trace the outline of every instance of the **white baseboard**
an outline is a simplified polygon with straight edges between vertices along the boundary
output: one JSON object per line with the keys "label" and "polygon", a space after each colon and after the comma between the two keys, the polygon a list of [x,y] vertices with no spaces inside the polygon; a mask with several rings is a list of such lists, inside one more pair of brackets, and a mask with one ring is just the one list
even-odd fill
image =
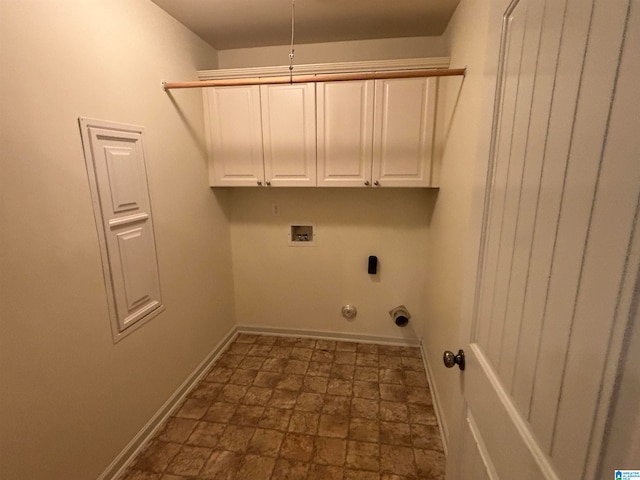
{"label": "white baseboard", "polygon": [[448,428],[445,422],[444,414],[442,410],[442,404],[439,396],[437,387],[435,383],[433,374],[423,342],[420,343],[420,348],[424,365],[428,380],[429,387],[431,392],[435,414],[438,422],[445,455],[448,455],[448,443],[449,435]]}
{"label": "white baseboard", "polygon": [[289,336],[306,337],[321,339],[347,341],[352,341],[364,343],[369,343],[404,346],[420,347],[420,340],[416,338],[394,338],[347,333],[310,330],[296,329],[286,329],[275,327],[269,327],[245,325],[237,325],[237,333],[261,334],[264,335]]}
{"label": "white baseboard", "polygon": [[104,480],[108,479],[115,480],[122,475],[139,452],[147,442],[165,422],[165,421],[181,403],[188,392],[196,385],[225,349],[229,343],[233,341],[237,335],[237,329],[234,325],[225,336],[211,351],[150,419],[96,480]]}

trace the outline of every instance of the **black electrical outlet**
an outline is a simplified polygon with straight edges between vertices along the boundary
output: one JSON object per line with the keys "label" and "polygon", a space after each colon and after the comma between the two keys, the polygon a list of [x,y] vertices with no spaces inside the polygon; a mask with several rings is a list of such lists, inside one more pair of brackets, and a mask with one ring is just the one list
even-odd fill
{"label": "black electrical outlet", "polygon": [[378,260],[376,256],[369,256],[368,259],[368,273],[371,274],[377,274]]}

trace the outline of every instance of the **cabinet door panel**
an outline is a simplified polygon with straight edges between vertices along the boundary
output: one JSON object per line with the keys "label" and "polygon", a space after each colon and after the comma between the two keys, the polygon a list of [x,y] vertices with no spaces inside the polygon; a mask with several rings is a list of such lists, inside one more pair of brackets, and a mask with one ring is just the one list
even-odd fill
{"label": "cabinet door panel", "polygon": [[204,89],[208,129],[210,180],[211,186],[257,186],[264,181],[261,119],[260,114],[260,91],[258,86],[239,86],[235,87],[220,87]]}
{"label": "cabinet door panel", "polygon": [[261,93],[265,179],[268,186],[316,186],[316,139],[315,116],[315,84],[296,84],[294,85],[261,85]]}
{"label": "cabinet door panel", "polygon": [[318,138],[317,142],[318,162],[318,186],[363,187],[371,183],[373,120],[374,80],[367,81],[331,82],[317,84],[317,116]]}
{"label": "cabinet door panel", "polygon": [[396,79],[376,80],[373,167],[373,181],[378,181],[381,186],[400,187],[425,187],[430,186],[436,80],[432,78],[412,78],[408,79]]}

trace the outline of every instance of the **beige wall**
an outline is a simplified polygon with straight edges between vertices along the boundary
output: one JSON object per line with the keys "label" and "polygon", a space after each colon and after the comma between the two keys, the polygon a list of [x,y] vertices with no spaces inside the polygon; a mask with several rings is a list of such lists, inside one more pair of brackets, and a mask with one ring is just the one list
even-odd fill
{"label": "beige wall", "polygon": [[[162,79],[195,79],[197,69],[216,68],[216,52],[147,0],[0,1],[0,134],[1,162],[0,297],[2,333],[0,339],[0,477],[4,480],[73,480],[95,479],[232,327],[234,319],[230,242],[224,192],[213,193],[207,184],[201,92],[193,90],[174,93],[173,100],[159,88]],[[112,341],[95,224],[77,120],[78,115],[145,126],[147,160],[165,312],[114,346]]]}
{"label": "beige wall", "polygon": [[[448,50],[443,38],[439,36],[417,37],[350,41],[295,45],[295,53],[294,64],[331,63],[338,62],[384,60],[430,57],[448,56]],[[224,50],[218,51],[219,68],[236,68],[270,66],[289,65],[289,59],[290,45]]]}
{"label": "beige wall", "polygon": [[[421,338],[425,314],[424,301],[426,238],[431,212],[437,191],[424,189],[365,189],[321,188],[259,189],[233,189],[231,200],[232,239],[237,321],[239,325],[282,328],[403,339]],[[317,234],[317,245],[313,247],[289,247],[287,234],[291,223],[315,223]],[[390,309],[404,303],[414,318],[407,327],[398,328],[387,313]],[[341,315],[341,306],[354,303],[359,313],[354,320],[346,320]],[[367,273],[368,255],[376,255],[379,259],[379,275],[371,276]],[[274,203],[280,208],[280,216],[274,217],[271,210]]]}
{"label": "beige wall", "polygon": [[[477,238],[488,153],[495,75],[492,65],[497,61],[497,46],[489,43],[497,38],[489,32],[489,2],[477,0],[462,0],[443,37],[450,49],[452,66],[468,66],[467,75],[463,78],[441,79],[437,141],[439,153],[442,157],[440,177],[440,189],[428,234],[428,256],[425,265],[428,272],[426,284],[426,318],[424,343],[432,373],[433,386],[443,411],[443,424],[446,440],[456,432],[462,401],[460,375],[458,369],[448,370],[442,364],[443,350],[456,350],[462,346],[461,334],[468,328],[470,293],[473,289],[478,243]],[[492,29],[499,34],[499,25]]]}
{"label": "beige wall", "polygon": [[[427,273],[425,269],[427,227],[437,192],[433,190],[397,189],[234,189],[230,197],[236,313],[238,324],[242,325],[328,332],[344,335],[372,336],[414,340],[421,337],[424,324],[424,289]],[[446,44],[440,36],[300,45],[296,46],[296,62],[313,63],[447,56]],[[219,51],[219,68],[232,68],[280,65],[288,61],[288,46]],[[317,225],[318,243],[316,247],[288,247],[287,231],[291,222],[309,222]],[[398,328],[389,317],[388,310],[404,303],[414,318],[406,328]],[[370,277],[366,271],[368,255],[378,255],[381,268],[379,277]],[[347,303],[356,305],[359,315],[350,322],[341,316],[341,307]],[[282,216],[273,218],[270,210],[278,202]]]}

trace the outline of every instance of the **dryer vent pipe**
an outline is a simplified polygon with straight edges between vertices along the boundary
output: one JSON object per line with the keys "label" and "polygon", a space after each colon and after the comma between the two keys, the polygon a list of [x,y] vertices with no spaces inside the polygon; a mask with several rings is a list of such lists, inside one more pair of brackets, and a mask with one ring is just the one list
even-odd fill
{"label": "dryer vent pipe", "polygon": [[407,325],[411,316],[407,309],[403,304],[392,309],[389,313],[391,317],[397,326],[402,327]]}

